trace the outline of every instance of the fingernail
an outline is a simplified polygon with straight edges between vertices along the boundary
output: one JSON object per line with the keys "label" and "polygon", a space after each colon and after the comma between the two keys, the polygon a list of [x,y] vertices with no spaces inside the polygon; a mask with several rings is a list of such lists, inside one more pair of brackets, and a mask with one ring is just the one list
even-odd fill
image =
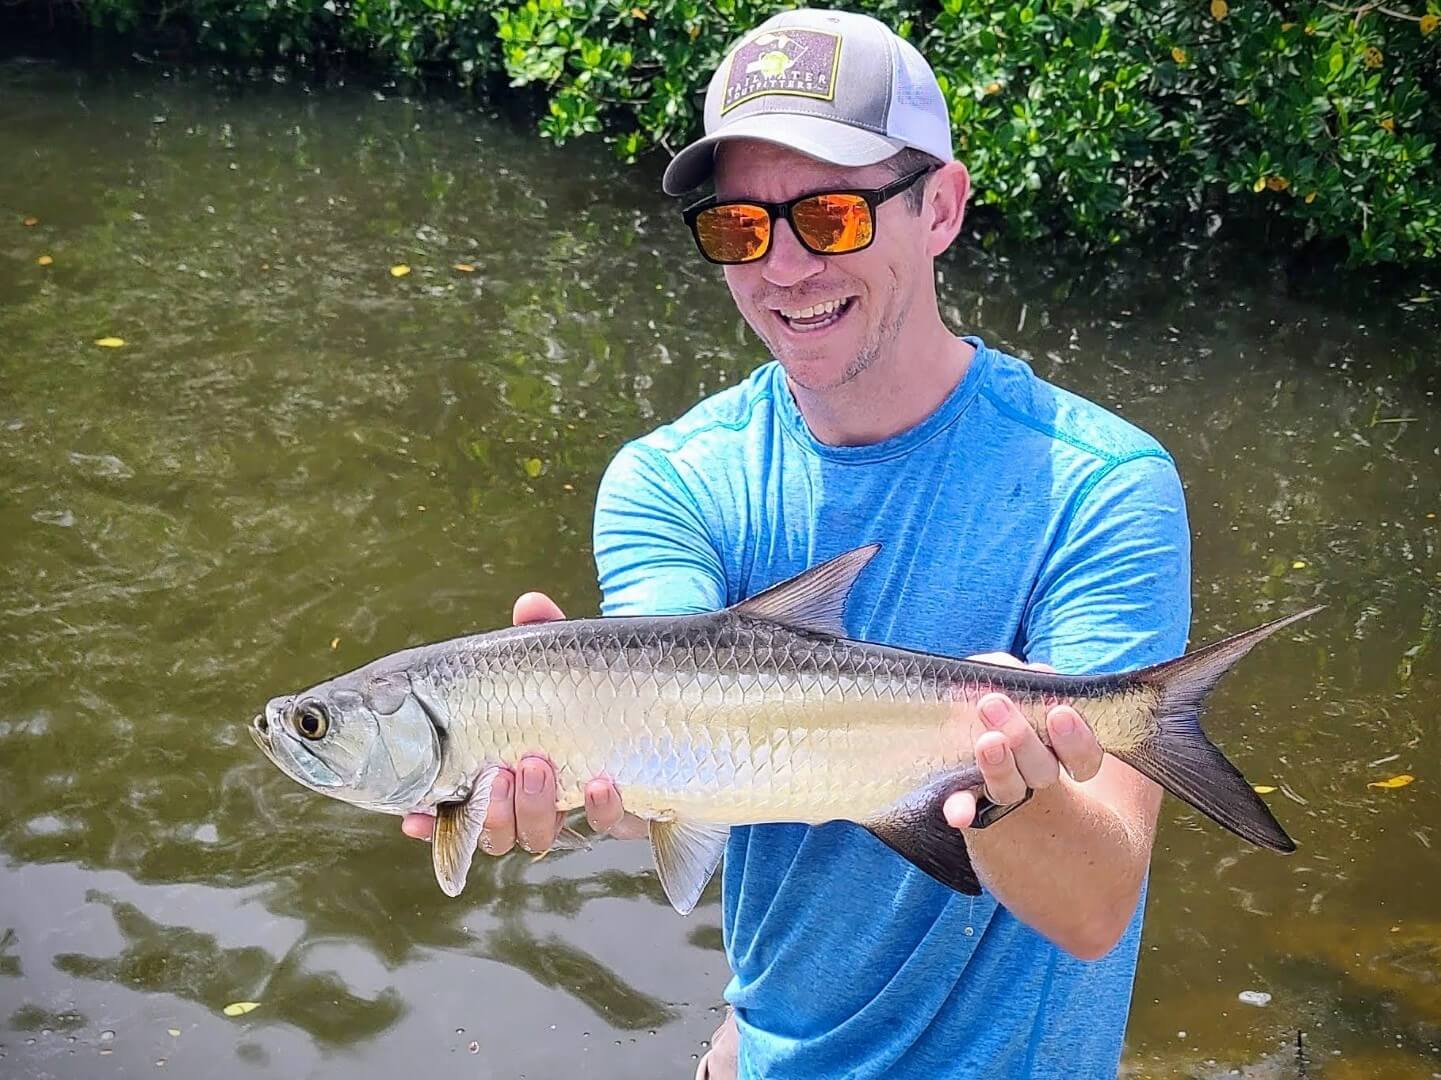
{"label": "fingernail", "polygon": [[990,727],[994,728],[1003,726],[1008,716],[1008,709],[1003,699],[997,698],[990,698],[982,703],[981,710],[983,720]]}
{"label": "fingernail", "polygon": [[492,799],[504,800],[510,797],[512,792],[512,782],[510,774],[506,772],[500,772],[492,782],[491,793]]}
{"label": "fingernail", "polygon": [[544,775],[540,765],[532,761],[527,761],[522,766],[522,789],[525,794],[530,795],[539,794],[544,788]]}
{"label": "fingernail", "polygon": [[982,753],[988,763],[995,765],[1001,764],[1004,760],[1005,756],[1005,749],[1004,745],[997,744],[986,748]]}
{"label": "fingernail", "polygon": [[1067,737],[1074,733],[1075,729],[1075,723],[1073,717],[1068,713],[1060,713],[1052,722],[1053,731],[1056,736]]}

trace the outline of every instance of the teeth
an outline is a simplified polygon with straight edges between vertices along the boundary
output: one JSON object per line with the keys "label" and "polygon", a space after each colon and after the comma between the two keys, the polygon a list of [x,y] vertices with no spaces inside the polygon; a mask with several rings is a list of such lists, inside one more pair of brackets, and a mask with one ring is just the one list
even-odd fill
{"label": "teeth", "polygon": [[780,314],[790,320],[809,319],[831,314],[839,309],[844,301],[836,300],[799,309],[780,309]]}

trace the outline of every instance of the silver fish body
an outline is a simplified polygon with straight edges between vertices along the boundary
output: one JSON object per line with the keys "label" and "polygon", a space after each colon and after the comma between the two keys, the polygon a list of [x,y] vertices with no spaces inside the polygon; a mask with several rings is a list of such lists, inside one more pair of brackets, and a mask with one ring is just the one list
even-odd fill
{"label": "silver fish body", "polygon": [[971,748],[980,698],[996,690],[1012,697],[1044,740],[1046,714],[1058,703],[1075,705],[1104,748],[1249,841],[1283,852],[1295,846],[1241,775],[1205,737],[1196,718],[1219,677],[1264,638],[1312,611],[1287,617],[1162,665],[1117,675],[1065,676],[966,661],[846,639],[840,617],[852,584],[877,548],[854,550],[726,610],[703,615],[561,621],[495,631],[399,652],[301,693],[272,700],[251,727],[255,740],[275,764],[302,784],[362,807],[394,813],[436,808],[435,873],[446,893],[460,892],[483,824],[493,776],[531,752],[546,755],[556,768],[558,810],[580,807],[587,781],[606,776],[615,782],[629,811],[649,820],[657,870],[675,908],[689,912],[719,861],[729,826],[768,822],[855,822],[940,881],[967,893],[980,890],[961,833],[946,826],[937,808],[951,792],[980,784]]}

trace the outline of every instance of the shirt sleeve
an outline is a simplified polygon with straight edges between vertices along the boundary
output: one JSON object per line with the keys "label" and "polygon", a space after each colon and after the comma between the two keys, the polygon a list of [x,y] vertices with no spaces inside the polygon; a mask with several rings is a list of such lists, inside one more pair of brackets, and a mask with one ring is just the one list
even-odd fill
{"label": "shirt sleeve", "polygon": [[1123,671],[1174,658],[1184,651],[1190,624],[1190,540],[1183,488],[1173,461],[1158,454],[1147,454],[1112,465],[1081,494],[1041,573],[1022,625],[1022,653],[1026,661],[1048,663],[1064,674],[1086,674]]}
{"label": "shirt sleeve", "polygon": [[593,526],[593,540],[603,615],[670,615],[714,611],[724,606],[727,593],[724,570],[701,506],[663,453],[633,442],[623,447],[606,469],[599,486]]}

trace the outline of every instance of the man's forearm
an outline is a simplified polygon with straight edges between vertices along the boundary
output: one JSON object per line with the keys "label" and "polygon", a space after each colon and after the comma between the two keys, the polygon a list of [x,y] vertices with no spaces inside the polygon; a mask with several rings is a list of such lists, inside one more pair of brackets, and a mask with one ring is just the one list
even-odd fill
{"label": "man's forearm", "polygon": [[1036,793],[1029,802],[985,830],[969,830],[966,835],[973,862],[982,882],[1017,918],[1080,959],[1098,959],[1113,948],[1132,918],[1149,861],[1153,834],[1161,800],[1161,790],[1122,763],[1108,756],[1096,776],[1082,785],[1063,775],[1058,783]]}

